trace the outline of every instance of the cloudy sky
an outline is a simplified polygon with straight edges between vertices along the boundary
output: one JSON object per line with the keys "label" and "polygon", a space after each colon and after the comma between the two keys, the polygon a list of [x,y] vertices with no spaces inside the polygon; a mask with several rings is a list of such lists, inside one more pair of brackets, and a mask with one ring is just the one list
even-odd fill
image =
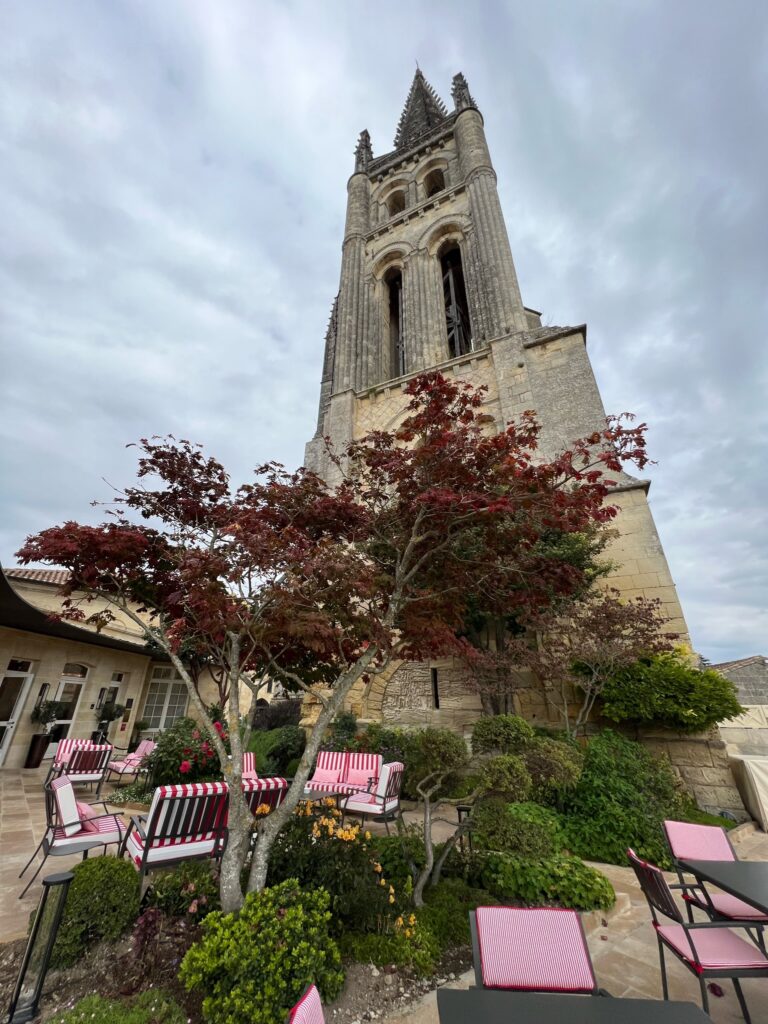
{"label": "cloudy sky", "polygon": [[650,423],[652,506],[697,648],[714,661],[768,652],[768,475],[766,471],[768,275],[768,6],[758,0],[496,2],[268,2],[264,0],[5,0],[0,3],[0,499],[0,557],[7,566],[26,534],[67,518],[88,519],[90,500],[131,479],[134,456],[123,445],[143,435],[170,433],[204,442],[240,480],[267,458],[298,466],[315,423],[324,330],[337,286],[348,174],[357,133],[368,127],[376,155],[388,152],[416,63],[447,102],[452,74],[462,70],[483,113],[524,298],[550,324],[589,323],[589,349],[608,411],[632,410]]}

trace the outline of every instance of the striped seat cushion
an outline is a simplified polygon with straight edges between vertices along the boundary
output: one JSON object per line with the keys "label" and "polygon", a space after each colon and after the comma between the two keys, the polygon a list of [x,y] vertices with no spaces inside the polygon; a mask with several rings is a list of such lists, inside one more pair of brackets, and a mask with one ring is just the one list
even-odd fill
{"label": "striped seat cushion", "polygon": [[768,974],[768,959],[756,946],[728,928],[704,928],[694,929],[690,932],[695,946],[695,952],[691,947],[685,928],[680,924],[657,925],[657,932],[664,942],[694,968],[698,966],[704,969],[755,969],[764,968]]}
{"label": "striped seat cushion", "polygon": [[[723,893],[710,893],[711,903],[719,915],[737,920],[751,920],[768,923],[768,916],[756,908],[734,896]],[[685,894],[684,898],[688,902],[692,903],[704,910],[709,910],[709,906],[705,898]]]}
{"label": "striped seat cushion", "polygon": [[143,758],[135,755],[130,755],[123,760],[119,761],[109,761],[108,766],[111,771],[118,774],[135,774],[141,765]]}
{"label": "striped seat cushion", "polygon": [[664,820],[664,827],[672,853],[676,860],[707,860],[732,861],[736,858],[724,829],[720,827],[667,820]]}
{"label": "striped seat cushion", "polygon": [[319,993],[315,985],[310,985],[290,1013],[288,1024],[324,1024],[324,1016]]}
{"label": "striped seat cushion", "polygon": [[[154,842],[147,852],[146,859],[146,864],[153,864],[181,860],[213,853],[220,845],[216,837],[209,834],[203,836],[184,839],[167,839]],[[141,866],[145,849],[145,839],[133,828],[126,842],[126,850],[137,867]]]}
{"label": "striped seat cushion", "polygon": [[558,992],[587,993],[595,991],[596,983],[579,918],[573,910],[543,908],[478,907],[476,917],[483,986],[494,988]]}
{"label": "striped seat cushion", "polygon": [[92,841],[97,840],[106,845],[121,842],[124,832],[123,822],[115,816],[110,815],[102,818],[91,819],[76,831],[68,833],[62,828],[57,826],[53,829],[52,844],[57,847],[64,847],[85,841]]}
{"label": "striped seat cushion", "polygon": [[58,741],[57,747],[54,756],[54,765],[58,767],[66,765],[72,752],[77,749],[86,749],[93,745],[92,740],[71,738]]}
{"label": "striped seat cushion", "polygon": [[311,779],[305,784],[304,795],[310,795],[313,793],[321,793],[342,794],[350,792],[350,787],[343,783],[339,782],[316,782]]}
{"label": "striped seat cushion", "polygon": [[382,814],[397,810],[400,802],[396,797],[385,801],[374,794],[354,794],[347,800],[343,801],[342,806],[344,810],[354,812],[365,814]]}
{"label": "striped seat cushion", "polygon": [[256,754],[249,752],[243,753],[242,762],[242,775],[243,779],[249,778],[254,779],[258,778],[256,767]]}
{"label": "striped seat cushion", "polygon": [[268,807],[273,810],[280,805],[288,788],[288,783],[285,778],[277,777],[269,777],[260,779],[242,778],[242,788],[251,814],[256,814],[259,808]]}

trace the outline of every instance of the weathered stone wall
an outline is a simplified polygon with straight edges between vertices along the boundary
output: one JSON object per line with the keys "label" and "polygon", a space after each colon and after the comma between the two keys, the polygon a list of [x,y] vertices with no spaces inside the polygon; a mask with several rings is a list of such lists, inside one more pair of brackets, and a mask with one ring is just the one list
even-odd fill
{"label": "weathered stone wall", "polygon": [[715,669],[735,683],[740,701],[745,705],[768,705],[768,659],[763,656],[755,656],[738,661],[714,665]]}
{"label": "weathered stone wall", "polygon": [[726,746],[716,733],[682,737],[677,734],[660,731],[641,735],[641,741],[653,752],[666,755],[689,791],[702,809],[715,813],[727,810],[739,820],[747,820],[749,816],[745,810],[732,776]]}

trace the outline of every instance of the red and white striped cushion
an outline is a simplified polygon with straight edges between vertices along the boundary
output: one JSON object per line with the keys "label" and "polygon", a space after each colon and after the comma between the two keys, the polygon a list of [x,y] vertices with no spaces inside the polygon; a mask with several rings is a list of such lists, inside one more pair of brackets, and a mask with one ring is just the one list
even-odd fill
{"label": "red and white striped cushion", "polygon": [[476,912],[476,918],[483,984],[487,987],[538,991],[588,993],[595,990],[596,982],[578,916],[571,910],[542,908],[479,907]]}
{"label": "red and white striped cushion", "polygon": [[58,824],[65,836],[71,836],[80,831],[82,826],[72,783],[66,775],[61,775],[50,783],[56,804],[58,816]]}
{"label": "red and white striped cushion", "polygon": [[[209,833],[208,838],[204,837],[166,840],[153,844],[148,851],[146,858],[146,863],[151,864],[180,860],[213,853],[219,843],[215,837],[211,838]],[[140,834],[134,829],[130,833],[126,842],[126,850],[138,868],[141,865],[144,853],[145,843]]]}
{"label": "red and white striped cushion", "polygon": [[[716,911],[723,916],[739,920],[743,919],[768,922],[768,916],[753,906],[734,896],[723,893],[710,893],[710,898]],[[701,905],[705,907],[706,901],[702,900]]]}
{"label": "red and white striped cushion", "polygon": [[54,828],[52,834],[52,846],[64,848],[85,841],[93,841],[98,840],[105,845],[121,842],[124,832],[124,827],[116,816],[107,816],[114,820],[110,823],[105,819],[99,820],[99,828],[89,829],[84,827],[69,835],[65,833],[63,828],[58,827]]}
{"label": "red and white striped cushion", "polygon": [[152,753],[157,745],[155,741],[151,740],[142,740],[138,745],[132,756],[143,758]]}
{"label": "red and white striped cushion", "polygon": [[[125,828],[123,821],[116,815],[105,815],[86,819],[82,821],[83,831],[88,834],[88,838],[97,838],[102,839],[107,843],[120,841]],[[105,837],[109,835],[118,837],[108,839]]]}
{"label": "red and white striped cushion", "polygon": [[256,754],[249,752],[243,753],[242,773],[243,779],[249,778],[254,779],[258,779],[258,774],[256,768]]}
{"label": "red and white striped cushion", "polygon": [[109,769],[113,772],[120,775],[125,774],[135,774],[140,766],[143,758],[132,755],[128,755],[124,760],[118,761],[110,761],[108,764]]}
{"label": "red and white striped cushion", "polygon": [[113,748],[108,744],[92,744],[88,747],[75,749],[69,756],[67,771],[67,776],[71,782],[95,782],[101,779],[108,764]]}
{"label": "red and white striped cushion", "polygon": [[361,753],[350,753],[346,773],[343,777],[344,781],[362,788],[367,788],[372,778],[376,784],[380,777],[383,760],[381,754]]}
{"label": "red and white striped cushion", "polygon": [[727,928],[719,928],[693,929],[691,933],[696,952],[691,947],[685,928],[681,924],[657,925],[657,931],[664,941],[694,967],[699,966],[705,969],[754,969],[765,968],[768,974],[768,958],[753,944]]}
{"label": "red and white striped cushion", "polygon": [[243,778],[242,787],[250,811],[254,814],[259,806],[265,804],[274,809],[280,805],[288,788],[288,783],[285,778],[277,777],[269,777],[259,779]]}
{"label": "red and white striped cushion", "polygon": [[57,747],[54,757],[54,765],[59,766],[66,764],[73,750],[78,749],[84,749],[92,746],[92,741],[85,739],[80,739],[70,738],[58,741]]}
{"label": "red and white striped cushion", "polygon": [[[154,834],[153,846],[175,845],[185,842],[208,841],[220,827],[226,826],[228,805],[228,790],[225,782],[206,782],[165,786],[159,787],[154,791],[152,803],[146,819],[146,835]],[[200,833],[190,832],[188,836],[169,838],[166,834],[170,824],[174,819],[179,799],[192,797],[211,798],[205,804],[205,816],[206,830]],[[190,812],[186,815],[188,822],[193,822],[198,816]]]}
{"label": "red and white striped cushion", "polygon": [[339,773],[339,778],[343,777],[346,773],[349,757],[349,753],[336,751],[319,751],[316,764],[316,770],[335,771]]}
{"label": "red and white striped cushion", "polygon": [[673,856],[678,860],[707,860],[732,861],[736,859],[724,829],[720,827],[665,820],[664,826]]}
{"label": "red and white striped cushion", "polygon": [[292,1010],[290,1015],[288,1024],[324,1024],[324,1016],[319,993],[315,985],[310,985],[302,997]]}

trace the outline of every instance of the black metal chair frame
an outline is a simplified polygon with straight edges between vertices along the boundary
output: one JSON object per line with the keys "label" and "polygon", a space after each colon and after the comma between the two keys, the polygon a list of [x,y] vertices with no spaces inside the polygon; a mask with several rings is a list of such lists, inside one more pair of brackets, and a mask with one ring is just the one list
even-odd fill
{"label": "black metal chair frame", "polygon": [[[390,835],[389,822],[399,819],[402,826],[404,827],[400,798],[403,771],[389,773],[385,793],[380,797],[376,795],[375,791],[380,780],[372,776],[369,780],[368,787],[364,790],[359,790],[345,795],[339,794],[339,802],[341,806],[343,828],[347,812],[347,802],[363,795],[373,795],[378,803],[370,805],[372,811],[362,811],[356,808],[350,811],[351,814],[360,815],[364,823],[370,817],[384,822],[387,835]],[[397,807],[386,811],[388,801],[397,798]]]}
{"label": "black metal chair frame", "polygon": [[[98,798],[108,769],[108,763],[112,755],[113,748],[95,751],[94,747],[76,748],[72,750],[66,763],[52,763],[45,780],[44,786],[63,773],[68,775],[83,772],[100,773],[98,780],[87,780],[85,784],[96,787],[95,794]],[[81,784],[79,780],[72,785]],[[95,767],[91,766],[95,763]]]}
{"label": "black metal chair frame", "polygon": [[[768,978],[768,967],[736,970],[732,968],[708,968],[702,966],[692,932],[706,929],[741,928],[747,930],[744,925],[730,920],[711,920],[704,922],[686,922],[672,895],[672,888],[659,869],[641,860],[632,851],[628,851],[629,859],[650,909],[658,944],[664,1001],[669,999],[664,948],[668,949],[684,966],[698,977],[704,1013],[709,1013],[709,1003],[706,984],[708,978],[728,978],[732,980],[739,1004],[746,1024],[752,1023],[739,979],[753,977]],[[688,960],[659,933],[659,914],[672,920],[683,928],[695,962]]]}

